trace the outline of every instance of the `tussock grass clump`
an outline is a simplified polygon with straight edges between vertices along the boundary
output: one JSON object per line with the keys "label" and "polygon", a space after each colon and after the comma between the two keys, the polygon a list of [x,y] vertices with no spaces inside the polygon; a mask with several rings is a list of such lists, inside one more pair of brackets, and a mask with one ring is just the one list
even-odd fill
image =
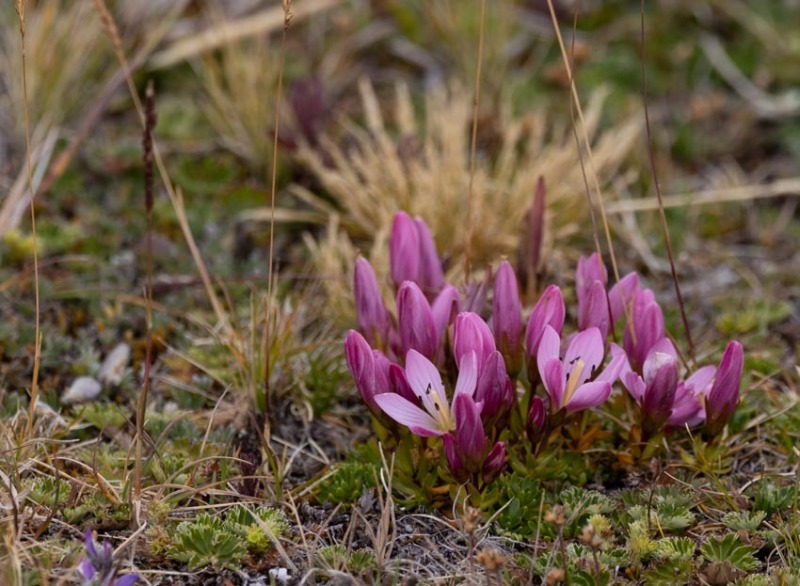
{"label": "tussock grass clump", "polygon": [[265,171],[272,161],[273,135],[275,124],[274,94],[279,72],[279,61],[277,53],[263,37],[225,44],[216,54],[204,56],[197,64],[196,69],[202,83],[205,94],[202,105],[208,119],[223,146],[242,159],[253,169]]}
{"label": "tussock grass clump", "polygon": [[[32,121],[56,127],[75,118],[82,113],[87,103],[97,92],[113,57],[91,3],[58,1],[27,3],[25,10],[25,37],[27,92],[29,115]],[[24,118],[23,113],[24,95],[19,35],[15,25],[17,19],[14,10],[14,2],[9,2],[0,7],[0,17],[6,25],[5,33],[0,39],[0,127],[11,135],[17,145],[24,145]]]}
{"label": "tussock grass clump", "polygon": [[[355,248],[385,247],[394,213],[400,209],[425,219],[439,248],[450,261],[449,279],[457,279],[463,266],[458,260],[467,249],[467,198],[469,173],[472,96],[459,85],[432,88],[425,93],[423,114],[416,114],[408,85],[397,84],[392,122],[384,121],[373,87],[366,81],[359,84],[366,127],[361,127],[348,119],[342,123],[348,139],[337,143],[330,136],[323,138],[321,151],[302,146],[296,154],[320,182],[325,195],[295,185],[292,192],[317,210],[341,217],[331,221],[325,241],[318,246],[311,244],[312,258],[324,277],[331,299],[348,298]],[[531,204],[538,179],[543,176],[547,184],[546,245],[584,229],[589,219],[584,180],[569,123],[553,123],[542,110],[515,117],[506,107],[496,114],[491,145],[479,151],[474,175],[472,216],[475,228],[469,248],[476,266],[516,253],[522,221]],[[586,109],[587,130],[593,142],[593,160],[601,185],[609,185],[634,147],[641,120],[634,116],[611,130],[599,130],[604,94],[600,92],[593,95]],[[367,254],[378,275],[387,275],[386,259]],[[334,207],[325,196],[334,200]]]}

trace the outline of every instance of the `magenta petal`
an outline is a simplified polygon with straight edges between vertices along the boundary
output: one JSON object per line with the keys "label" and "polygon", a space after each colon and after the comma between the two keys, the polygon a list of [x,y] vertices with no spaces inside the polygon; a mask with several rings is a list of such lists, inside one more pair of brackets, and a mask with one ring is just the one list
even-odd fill
{"label": "magenta petal", "polygon": [[687,378],[684,384],[694,395],[698,395],[704,392],[711,383],[716,373],[716,367],[712,365],[708,365],[700,368],[697,371]]}
{"label": "magenta petal", "polygon": [[552,327],[548,325],[544,327],[544,331],[540,340],[537,355],[537,363],[540,375],[544,376],[545,365],[552,359],[559,359],[560,353],[560,345],[561,341],[560,337]]}
{"label": "magenta petal", "polygon": [[453,413],[456,424],[456,439],[457,445],[467,462],[468,467],[475,469],[481,465],[486,441],[480,415],[480,411],[471,396],[463,393],[455,396],[453,407]]}
{"label": "magenta petal", "polygon": [[575,335],[572,339],[565,353],[564,362],[568,370],[578,360],[582,361],[584,365],[584,373],[589,373],[597,368],[603,360],[604,350],[604,342],[599,329],[595,327],[592,327]]}
{"label": "magenta petal", "polygon": [[633,272],[628,274],[610,289],[609,294],[609,303],[611,310],[611,316],[614,323],[625,313],[625,305],[630,307],[639,288],[639,277],[637,273]]}
{"label": "magenta petal", "polygon": [[447,404],[445,393],[440,373],[434,365],[420,353],[414,350],[410,350],[406,357],[406,377],[410,386],[414,393],[422,402],[428,412],[435,413],[435,406],[430,394],[434,392],[438,394],[442,403]]}
{"label": "magenta petal", "polygon": [[727,346],[722,358],[713,383],[706,396],[706,432],[713,437],[720,434],[736,409],[738,404],[744,361],[742,345],[736,341],[732,341]]}
{"label": "magenta petal", "polygon": [[424,221],[420,217],[414,220],[417,229],[419,245],[419,283],[424,292],[431,298],[440,291],[444,283],[444,279],[441,261],[438,254],[435,243],[430,231]]}
{"label": "magenta petal", "polygon": [[404,281],[397,293],[398,325],[402,347],[405,352],[412,349],[419,351],[427,357],[433,359],[436,353],[439,341],[436,335],[436,329],[430,305],[419,287],[411,281]]}
{"label": "magenta petal", "polygon": [[562,407],[565,382],[564,366],[558,358],[551,358],[548,362],[540,366],[540,370],[544,386],[550,398],[554,413]]}
{"label": "magenta petal", "polygon": [[443,433],[438,427],[437,422],[427,413],[399,395],[392,393],[385,393],[376,396],[375,400],[379,407],[391,418],[397,422],[408,427],[414,434],[426,437],[439,436]]}
{"label": "magenta petal", "polygon": [[537,355],[540,342],[544,332],[545,326],[550,325],[560,337],[566,314],[562,293],[556,285],[550,285],[544,291],[534,307],[528,320],[525,334],[526,356],[531,357]]}
{"label": "magenta petal", "polygon": [[610,325],[610,320],[607,296],[605,287],[602,282],[595,280],[588,289],[586,299],[579,307],[578,312],[578,323],[579,329],[583,330],[593,327],[597,327],[600,331],[602,339],[606,339]]}
{"label": "magenta petal", "polygon": [[365,336],[370,345],[384,348],[388,342],[390,325],[389,315],[382,298],[376,276],[369,262],[360,255],[356,261],[354,273],[354,296],[359,329]]}
{"label": "magenta petal", "polygon": [[629,370],[620,377],[622,383],[636,402],[641,404],[646,387],[644,380],[636,373],[631,370]]}
{"label": "magenta petal", "polygon": [[594,407],[606,401],[611,393],[611,385],[606,382],[591,382],[579,386],[573,394],[569,402],[565,407],[568,413],[571,413]]}
{"label": "magenta petal", "polygon": [[478,374],[477,359],[476,353],[472,351],[463,356],[458,366],[459,371],[454,393],[456,397],[460,394],[467,394],[472,397],[475,393]]}
{"label": "magenta petal", "polygon": [[460,301],[460,294],[456,288],[448,284],[443,288],[434,301],[431,307],[433,319],[436,331],[436,340],[440,342],[447,327],[452,323],[459,311]]}
{"label": "magenta petal", "polygon": [[454,328],[454,354],[457,364],[465,354],[471,351],[475,351],[480,365],[496,350],[493,334],[487,324],[478,314],[471,312],[462,312],[456,316]]}

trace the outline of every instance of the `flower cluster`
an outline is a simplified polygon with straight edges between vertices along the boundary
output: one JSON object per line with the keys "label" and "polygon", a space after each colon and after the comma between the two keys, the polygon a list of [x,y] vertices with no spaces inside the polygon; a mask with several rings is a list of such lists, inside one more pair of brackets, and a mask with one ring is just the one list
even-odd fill
{"label": "flower cluster", "polygon": [[[408,428],[416,436],[441,438],[446,462],[455,479],[492,480],[506,463],[506,441],[513,436],[513,411],[525,414],[525,435],[535,443],[545,442],[570,414],[604,404],[619,379],[636,406],[637,425],[645,439],[666,429],[704,425],[706,435],[719,436],[737,406],[743,367],[743,348],[737,341],[728,344],[718,368],[705,366],[683,376],[676,349],[666,333],[663,314],[651,290],[643,287],[637,273],[630,273],[609,289],[606,268],[597,253],[579,260],[575,282],[577,331],[564,333],[567,312],[561,290],[554,285],[547,286],[525,320],[514,268],[506,261],[500,263],[495,274],[488,320],[482,317],[486,295],[463,295],[443,278],[442,264],[430,233],[423,221],[398,212],[390,238],[390,265],[396,300],[395,313],[385,306],[376,275],[368,261],[360,257],[355,264],[354,287],[359,330],[350,330],[345,341],[346,360],[363,400],[380,423],[390,429]],[[612,342],[621,330],[621,346]],[[449,394],[445,381],[455,381]]]}
{"label": "flower cluster", "polygon": [[84,537],[85,557],[79,562],[78,572],[83,586],[131,586],[140,580],[138,574],[130,573],[117,577],[118,569],[114,563],[111,545],[107,540],[100,544],[96,543],[92,530],[87,530]]}

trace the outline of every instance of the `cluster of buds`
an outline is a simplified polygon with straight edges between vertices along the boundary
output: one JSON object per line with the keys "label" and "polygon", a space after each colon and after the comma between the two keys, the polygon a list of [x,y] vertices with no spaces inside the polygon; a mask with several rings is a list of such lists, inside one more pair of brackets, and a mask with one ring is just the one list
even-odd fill
{"label": "cluster of buds", "polygon": [[[565,335],[566,308],[562,292],[555,284],[546,287],[525,320],[516,274],[509,262],[501,261],[494,276],[490,319],[483,320],[480,295],[463,295],[445,280],[433,237],[424,222],[401,212],[395,217],[390,238],[391,275],[397,299],[394,313],[385,305],[375,273],[367,260],[358,258],[353,279],[359,330],[350,330],[345,343],[346,360],[364,402],[380,423],[389,428],[401,426],[422,437],[441,437],[446,461],[455,479],[479,478],[486,483],[499,473],[506,461],[506,445],[497,440],[509,423],[511,410],[526,405],[528,438],[540,443],[570,414],[598,406],[607,400],[617,379],[621,381],[639,407],[639,424],[645,435],[653,435],[663,428],[704,425],[708,436],[719,435],[736,408],[743,365],[742,346],[737,342],[729,343],[718,369],[708,365],[682,379],[676,350],[666,335],[663,313],[652,291],[641,286],[638,274],[630,273],[609,289],[606,269],[598,254],[579,260],[575,282],[577,331]],[[625,324],[621,347],[610,341],[624,316]],[[532,392],[525,402],[525,376]],[[534,393],[540,385],[544,393]]]}

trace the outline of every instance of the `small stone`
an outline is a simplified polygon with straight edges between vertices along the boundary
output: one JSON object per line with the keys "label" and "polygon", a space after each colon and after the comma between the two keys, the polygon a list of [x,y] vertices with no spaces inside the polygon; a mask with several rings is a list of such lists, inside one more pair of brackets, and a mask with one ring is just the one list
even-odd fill
{"label": "small stone", "polygon": [[102,386],[95,378],[87,376],[82,376],[77,378],[62,396],[61,400],[62,404],[69,405],[91,401],[101,394]]}
{"label": "small stone", "polygon": [[129,363],[131,354],[131,350],[127,343],[120,343],[107,355],[102,365],[98,374],[98,378],[100,382],[108,385],[117,385],[120,383],[125,370]]}

